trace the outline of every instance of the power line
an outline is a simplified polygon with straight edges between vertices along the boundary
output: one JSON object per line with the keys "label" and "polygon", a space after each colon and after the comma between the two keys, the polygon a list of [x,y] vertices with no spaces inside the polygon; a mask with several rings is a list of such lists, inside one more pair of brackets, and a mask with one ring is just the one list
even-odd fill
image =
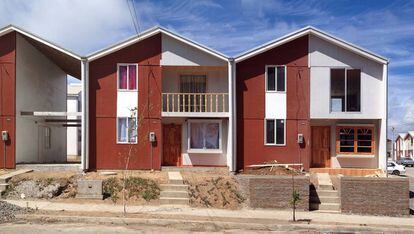
{"label": "power line", "polygon": [[[134,27],[134,28],[136,32],[136,34],[139,34],[138,26],[137,26],[135,18],[133,12],[132,13],[131,7],[128,0],[126,0],[126,4],[127,3],[130,14]],[[135,7],[134,10],[135,12]]]}
{"label": "power line", "polygon": [[140,34],[141,30],[140,24],[139,23],[138,16],[136,12],[135,3],[135,1],[131,0],[132,2],[132,4],[134,12],[135,17],[134,18],[136,21],[138,28],[138,35]]}

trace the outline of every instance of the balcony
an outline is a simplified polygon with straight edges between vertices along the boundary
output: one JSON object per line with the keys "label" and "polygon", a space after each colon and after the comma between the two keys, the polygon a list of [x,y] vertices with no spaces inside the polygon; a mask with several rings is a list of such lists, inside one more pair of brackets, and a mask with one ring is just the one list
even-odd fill
{"label": "balcony", "polygon": [[162,93],[162,116],[167,117],[228,117],[228,93]]}

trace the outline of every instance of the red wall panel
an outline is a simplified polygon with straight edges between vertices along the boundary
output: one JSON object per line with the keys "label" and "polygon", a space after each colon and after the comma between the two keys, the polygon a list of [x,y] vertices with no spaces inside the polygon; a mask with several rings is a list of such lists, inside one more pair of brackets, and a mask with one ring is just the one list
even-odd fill
{"label": "red wall panel", "polygon": [[[10,140],[6,142],[6,168],[15,168],[15,78],[16,70],[15,72],[16,54],[16,33],[12,32],[0,37],[0,108],[0,131],[8,131]],[[4,142],[0,141],[0,168],[2,168],[4,164]]]}
{"label": "red wall panel", "polygon": [[[286,44],[257,55],[241,62],[236,65],[237,132],[237,165],[239,170],[249,165],[261,163],[266,161],[275,160],[282,163],[303,163],[305,168],[309,168],[310,156],[310,150],[309,139],[310,135],[309,114],[309,87],[308,50],[308,37],[304,36]],[[286,146],[268,146],[264,145],[265,92],[265,65],[287,65],[287,109],[286,132]],[[305,144],[299,145],[297,142],[297,133],[304,134]]]}
{"label": "red wall panel", "polygon": [[155,131],[158,143],[152,147],[153,160],[153,167],[158,170],[161,166],[160,159],[162,142],[161,131],[161,69],[160,65],[161,53],[161,35],[158,34],[91,62],[89,69],[90,75],[90,102],[89,106],[90,122],[90,169],[122,169],[124,164],[124,156],[129,149],[130,145],[120,144],[116,143],[117,78],[117,63],[138,63],[138,118],[140,119],[138,129],[138,144],[133,145],[130,169],[151,169],[151,145],[148,141],[148,132]]}

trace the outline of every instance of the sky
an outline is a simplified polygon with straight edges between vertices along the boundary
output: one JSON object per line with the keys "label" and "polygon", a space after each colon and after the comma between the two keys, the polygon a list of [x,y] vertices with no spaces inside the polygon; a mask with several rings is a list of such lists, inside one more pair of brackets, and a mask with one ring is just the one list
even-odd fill
{"label": "sky", "polygon": [[[389,72],[389,126],[395,127],[397,133],[414,129],[414,1],[397,1],[367,0],[361,1],[317,0],[293,1],[241,0],[223,0],[219,1],[201,0],[177,0],[147,1],[133,0],[136,11],[139,32],[154,26],[160,25],[230,56],[232,56],[306,26],[311,25],[390,59]],[[81,55],[86,55],[136,34],[126,0],[0,0],[0,27],[14,24]]]}

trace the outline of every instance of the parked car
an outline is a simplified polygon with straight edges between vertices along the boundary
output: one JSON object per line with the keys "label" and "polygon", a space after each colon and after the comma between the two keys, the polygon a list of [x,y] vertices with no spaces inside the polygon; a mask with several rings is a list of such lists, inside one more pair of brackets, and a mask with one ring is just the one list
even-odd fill
{"label": "parked car", "polygon": [[414,160],[412,158],[408,157],[403,157],[405,158],[401,158],[398,162],[398,164],[404,165],[404,166],[408,167],[412,166],[410,167],[414,167]]}
{"label": "parked car", "polygon": [[406,170],[405,172],[405,166],[397,164],[396,162],[390,161],[392,162],[388,162],[387,167],[387,172],[392,174],[395,175],[400,175],[405,174]]}

